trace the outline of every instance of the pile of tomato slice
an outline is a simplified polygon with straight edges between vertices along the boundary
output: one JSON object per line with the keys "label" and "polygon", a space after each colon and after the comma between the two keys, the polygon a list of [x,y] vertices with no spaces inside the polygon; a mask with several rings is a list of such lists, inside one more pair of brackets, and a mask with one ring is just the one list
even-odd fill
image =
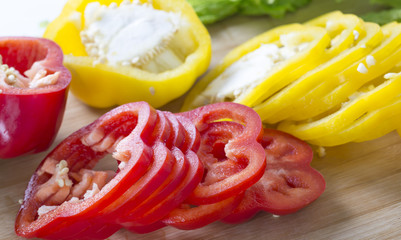
{"label": "pile of tomato slice", "polygon": [[[263,128],[259,116],[251,108],[235,103],[220,103],[208,105],[191,111],[177,114],[156,110],[143,101],[123,105],[110,111],[91,124],[77,131],[64,140],[43,160],[30,180],[23,203],[16,219],[16,232],[19,236],[52,239],[104,239],[123,227],[135,233],[146,233],[167,226],[183,229],[195,229],[219,220],[229,223],[238,223],[248,219],[261,210],[275,214],[288,214],[296,211],[318,198],[324,190],[325,182],[322,176],[309,165],[312,159],[312,150],[307,144],[283,132]],[[109,153],[119,163],[116,172],[94,170],[95,165]]]}

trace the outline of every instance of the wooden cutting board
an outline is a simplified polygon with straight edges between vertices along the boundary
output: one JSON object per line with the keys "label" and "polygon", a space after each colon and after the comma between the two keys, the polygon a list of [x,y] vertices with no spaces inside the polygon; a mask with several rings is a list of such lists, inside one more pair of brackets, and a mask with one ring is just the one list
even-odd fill
{"label": "wooden cutting board", "polygon": [[[323,174],[327,182],[327,188],[321,197],[312,204],[296,213],[286,216],[276,217],[266,213],[260,213],[251,220],[243,224],[237,225],[231,225],[220,223],[215,223],[201,229],[190,231],[183,231],[168,227],[149,234],[138,235],[122,230],[109,238],[114,240],[129,239],[203,239],[314,239],[401,239],[401,138],[394,132],[379,139],[358,144],[354,143],[326,149],[327,154],[323,159],[315,156],[312,165]],[[229,50],[248,39],[273,27],[281,24],[293,22],[301,22],[329,11],[339,9],[345,12],[362,13],[372,9],[364,0],[356,1],[349,0],[339,5],[335,0],[325,1],[315,1],[311,5],[280,20],[275,20],[265,17],[252,18],[248,17],[236,17],[208,27],[213,39],[213,53],[212,66],[219,62]],[[21,239],[14,234],[14,220],[19,208],[18,200],[22,198],[28,181],[35,168],[50,150],[42,153],[0,161],[0,239]],[[78,101],[74,96],[70,93],[63,123],[55,142],[50,149],[71,133],[94,120],[107,111],[91,108]],[[182,97],[162,108],[172,111],[178,111],[182,101]]]}

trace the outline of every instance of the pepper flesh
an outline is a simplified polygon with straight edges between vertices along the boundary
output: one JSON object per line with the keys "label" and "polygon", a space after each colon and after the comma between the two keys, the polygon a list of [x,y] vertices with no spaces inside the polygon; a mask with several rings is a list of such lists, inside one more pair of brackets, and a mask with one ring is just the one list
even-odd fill
{"label": "pepper flesh", "polygon": [[342,104],[341,108],[329,115],[319,118],[314,121],[302,122],[304,121],[296,122],[285,121],[281,123],[278,128],[304,139],[315,139],[340,131],[368,113],[377,109],[382,108],[393,103],[396,97],[401,94],[396,90],[401,88],[401,78],[392,78],[375,87],[373,84],[364,88],[357,92],[350,98],[349,102]]}
{"label": "pepper flesh", "polygon": [[[271,123],[275,123],[284,119],[288,119],[291,115],[295,115],[294,111],[300,114],[299,108],[305,108],[313,101],[321,102],[321,99],[312,93],[316,89],[321,85],[326,84],[334,85],[338,82],[345,81],[345,78],[336,73],[339,71],[347,69],[350,65],[369,54],[377,46],[381,43],[383,36],[381,29],[378,24],[366,23],[365,25],[366,33],[365,37],[361,34],[355,44],[344,50],[338,55],[332,58],[315,69],[307,73],[283,89],[277,94],[261,104],[255,107],[255,110],[261,115],[264,122]],[[307,111],[302,111],[303,117],[309,116]],[[325,78],[325,82],[321,80]]]}
{"label": "pepper flesh", "polygon": [[[41,80],[53,74],[58,75],[54,84],[33,87],[29,87],[30,83],[13,85],[9,85],[4,81],[5,85],[0,83],[0,158],[12,158],[27,153],[34,153],[42,151],[48,148],[53,141],[58,131],[62,121],[66,103],[68,88],[71,78],[69,71],[62,65],[63,57],[61,50],[54,42],[46,39],[22,37],[0,37],[0,52],[2,67],[13,67],[19,72],[24,73],[32,79]],[[16,80],[23,78],[28,80],[21,74]]]}
{"label": "pepper flesh", "polygon": [[[393,102],[384,106],[367,112],[362,116],[342,129],[338,131],[315,139],[311,139],[310,142],[317,145],[326,146],[332,146],[342,144],[353,141],[356,142],[368,141],[382,136],[392,131],[397,129],[401,120],[401,95],[399,94],[392,100]],[[393,81],[401,79],[400,73],[396,74],[395,73],[389,78]],[[376,123],[380,122],[380,124]]]}
{"label": "pepper flesh", "polygon": [[[244,91],[239,94],[234,93],[234,97],[230,96],[223,98],[219,98],[219,101],[232,101],[246,105],[251,107],[256,105],[266,97],[279,89],[290,81],[297,78],[309,70],[317,66],[319,57],[329,44],[330,39],[325,29],[318,27],[295,24],[288,25],[279,27],[266,32],[252,39],[231,51],[223,60],[223,62],[215,68],[199,81],[186,98],[182,110],[189,110],[215,101],[214,97],[206,94],[208,90],[217,90],[211,86],[217,83],[215,80],[220,76],[224,77],[224,71],[228,69],[238,61],[248,58],[247,54],[256,53],[264,43],[268,47],[280,49],[281,46],[287,44],[291,47],[298,48],[294,56],[281,60],[275,65],[275,57],[270,57],[273,63],[273,68],[264,75],[261,75],[257,82],[249,83],[250,86],[244,86]],[[263,63],[257,62],[262,65],[257,70],[259,73],[264,67]],[[266,57],[269,57],[269,50],[267,49]],[[227,84],[222,86],[231,87]]]}
{"label": "pepper flesh", "polygon": [[[302,120],[316,116],[334,107],[342,102],[346,101],[347,97],[351,95],[363,85],[393,68],[395,64],[399,62],[400,52],[401,25],[396,23],[392,23],[382,27],[382,31],[385,33],[385,37],[382,42],[373,49],[369,54],[355,62],[342,71],[335,75],[329,77],[330,80],[324,82],[308,93],[302,101],[296,102],[302,104],[293,104],[302,107],[293,111],[288,120]],[[302,105],[305,100],[310,100],[308,105]]]}
{"label": "pepper flesh", "polygon": [[[133,66],[116,65],[99,62],[93,57],[88,56],[84,45],[81,40],[80,32],[85,29],[84,11],[86,6],[93,1],[85,0],[69,0],[59,17],[48,26],[44,36],[58,42],[65,55],[65,64],[71,71],[73,75],[71,90],[80,100],[92,106],[104,108],[129,102],[145,100],[155,107],[161,106],[185,93],[192,85],[198,76],[202,74],[208,67],[211,55],[211,42],[209,34],[198,18],[189,4],[185,0],[173,1],[162,1],[158,0],[147,2],[156,9],[179,14],[182,20],[182,27],[170,42],[179,50],[186,49],[183,64],[173,69],[165,71],[159,73]],[[100,3],[107,5],[114,3],[120,4],[122,0],[107,0]],[[147,1],[140,1],[146,4]]]}

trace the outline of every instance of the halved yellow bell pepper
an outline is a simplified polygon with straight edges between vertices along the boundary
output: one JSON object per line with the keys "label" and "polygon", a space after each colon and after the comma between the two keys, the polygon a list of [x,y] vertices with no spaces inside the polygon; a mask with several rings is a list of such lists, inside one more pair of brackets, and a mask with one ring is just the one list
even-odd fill
{"label": "halved yellow bell pepper", "polygon": [[[212,91],[222,90],[225,87],[232,87],[232,83],[224,80],[220,82],[216,81],[217,77],[223,78],[227,75],[227,71],[236,70],[235,64],[239,64],[239,68],[246,69],[240,61],[245,61],[252,58],[249,54],[253,54],[265,47],[266,54],[263,56],[255,56],[263,59],[256,64],[259,66],[252,74],[259,74],[256,72],[267,72],[261,78],[238,90],[244,92],[234,93],[234,96],[224,96],[217,101],[232,101],[251,106],[257,105],[261,101],[274,92],[318,65],[320,57],[330,43],[330,38],[324,28],[297,24],[290,24],[284,26],[278,27],[268,31],[250,40],[234,49],[224,58],[222,63],[220,64],[199,81],[186,97],[182,110],[192,109],[209,103],[216,102],[216,96],[220,94],[208,93]],[[264,60],[276,61],[275,57],[281,58],[274,52],[286,45],[286,41],[290,42],[291,47],[299,47],[299,50],[292,56],[286,59],[277,60],[270,72],[265,70],[269,64]],[[272,59],[268,59],[269,50],[268,48],[272,49]],[[242,79],[245,83],[251,76],[249,74],[248,78]],[[250,67],[255,67],[255,64],[248,63]]]}
{"label": "halved yellow bell pepper", "polygon": [[[349,101],[345,103],[336,111],[329,115],[309,121],[309,120],[297,122],[287,121],[281,122],[277,128],[305,140],[319,139],[330,135],[334,135],[349,127],[354,123],[368,114],[382,108],[389,106],[399,99],[401,86],[401,77],[392,77],[376,87],[372,85],[367,85],[351,96]],[[326,145],[324,141],[315,140],[314,143],[322,146]]]}
{"label": "halved yellow bell pepper", "polygon": [[[122,0],[69,0],[57,19],[50,23],[45,32],[44,37],[54,40],[60,45],[65,55],[64,62],[66,66],[72,73],[71,91],[81,100],[91,106],[102,108],[129,102],[144,100],[148,102],[154,107],[159,107],[184,94],[193,84],[198,76],[205,72],[208,68],[211,56],[211,40],[208,32],[198,18],[190,5],[184,0],[167,0],[139,1],[143,4],[151,4],[155,9],[178,15],[182,21],[180,27],[174,34],[171,40],[165,45],[181,59],[183,63],[172,69],[156,70],[155,63],[150,63],[145,67],[139,67],[127,64],[113,64],[95,58],[88,53],[88,46],[83,44],[82,32],[89,28],[85,16],[85,9],[89,3],[97,2],[110,8],[116,8],[121,4]],[[147,30],[149,28],[141,28]]]}
{"label": "halved yellow bell pepper", "polygon": [[[335,85],[340,83],[345,80],[337,73],[347,68],[355,62],[369,54],[374,48],[380,44],[383,38],[383,34],[379,25],[372,23],[364,23],[366,35],[360,30],[361,35],[354,42],[355,44],[344,50],[329,60],[301,77],[264,102],[254,108],[259,114],[264,122],[271,123],[276,123],[285,119],[293,119],[290,117],[296,114],[304,119],[311,118],[309,112],[304,110],[313,104],[314,105],[321,103],[321,97],[324,93],[323,89],[327,91],[335,88]],[[331,86],[324,89],[323,86]],[[356,71],[354,75],[358,73]]]}

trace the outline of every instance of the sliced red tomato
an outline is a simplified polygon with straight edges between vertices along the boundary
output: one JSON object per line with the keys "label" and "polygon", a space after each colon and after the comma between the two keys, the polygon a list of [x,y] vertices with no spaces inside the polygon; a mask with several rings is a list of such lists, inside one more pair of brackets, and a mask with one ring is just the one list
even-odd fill
{"label": "sliced red tomato", "polygon": [[224,222],[231,223],[238,223],[249,219],[261,210],[278,215],[282,215],[292,213],[308,205],[318,198],[323,192],[325,188],[325,181],[321,174],[309,165],[313,157],[312,149],[304,142],[288,134],[272,129],[265,129],[261,144],[265,148],[267,165],[265,173],[262,178],[245,192],[245,196],[240,204],[230,215],[223,219]]}
{"label": "sliced red tomato", "polygon": [[[208,178],[209,172],[218,171],[226,171],[222,169],[230,169],[234,168],[239,171],[234,171],[228,170],[232,174],[228,174],[221,178],[215,178],[211,181],[201,183],[193,192],[187,201],[192,204],[199,205],[215,203],[236,195],[240,192],[244,191],[258,181],[263,174],[266,166],[265,155],[263,148],[257,141],[261,136],[263,130],[260,119],[257,113],[250,108],[246,106],[234,103],[215,103],[188,112],[180,113],[179,115],[190,119],[201,133],[216,121],[232,121],[244,125],[244,130],[240,133],[227,139],[224,148],[224,155],[227,160],[221,162],[216,159],[215,161],[205,160],[200,156],[201,160],[207,169],[205,179]],[[219,136],[226,136],[230,132],[220,128]],[[212,165],[210,162],[216,162]],[[203,147],[201,142],[200,148]]]}
{"label": "sliced red tomato", "polygon": [[[38,38],[18,37],[0,37],[0,84],[0,159],[15,157],[27,153],[34,153],[46,150],[52,143],[58,131],[62,121],[66,104],[68,89],[71,80],[71,76],[68,70],[62,65],[63,61],[63,54],[59,46],[50,40]],[[48,81],[52,77],[55,83],[43,86],[29,86],[29,82],[47,78]],[[18,84],[20,79],[24,80],[24,84]],[[8,77],[12,80],[7,81]]]}
{"label": "sliced red tomato", "polygon": [[[109,112],[101,117],[93,123],[77,131],[67,138],[48,155],[42,162],[31,179],[25,194],[24,202],[16,219],[16,233],[21,236],[28,237],[37,237],[53,239],[63,239],[63,232],[79,234],[96,224],[95,220],[98,212],[113,203],[132,186],[147,172],[153,161],[153,152],[152,147],[146,144],[155,141],[151,138],[157,118],[157,112],[146,103],[141,102],[124,105]],[[119,161],[126,162],[126,166],[120,171],[97,192],[89,192],[87,198],[72,199],[76,196],[70,194],[74,188],[84,187],[79,180],[81,168],[89,169],[93,168],[98,160],[108,153],[107,151],[99,152],[95,151],[91,146],[98,146],[103,141],[110,141],[109,136],[117,132],[123,134],[124,138],[120,140],[113,155]],[[38,217],[38,209],[45,204],[54,208]],[[111,143],[110,147],[115,146]]]}

